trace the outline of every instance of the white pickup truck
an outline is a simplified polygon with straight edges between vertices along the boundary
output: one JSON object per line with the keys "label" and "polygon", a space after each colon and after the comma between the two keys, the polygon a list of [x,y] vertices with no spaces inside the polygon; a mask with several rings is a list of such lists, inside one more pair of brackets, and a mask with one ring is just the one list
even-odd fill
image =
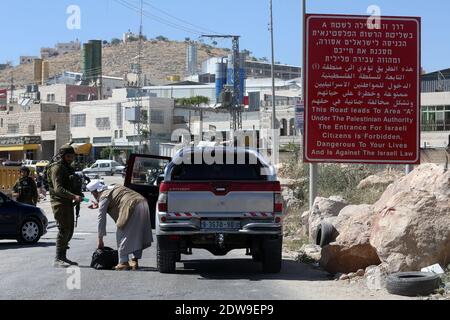
{"label": "white pickup truck", "polygon": [[251,255],[255,261],[262,262],[262,270],[266,273],[277,273],[281,271],[282,257],[282,220],[283,212],[280,183],[277,179],[274,168],[256,151],[242,148],[217,147],[211,148],[187,148],[179,151],[173,159],[140,155],[131,155],[125,185],[143,194],[149,201],[155,221],[157,240],[157,263],[160,273],[172,273],[176,271],[176,262],[181,261],[181,254],[192,254],[192,249],[205,249],[217,256],[222,256],[235,249],[247,249],[247,255]]}

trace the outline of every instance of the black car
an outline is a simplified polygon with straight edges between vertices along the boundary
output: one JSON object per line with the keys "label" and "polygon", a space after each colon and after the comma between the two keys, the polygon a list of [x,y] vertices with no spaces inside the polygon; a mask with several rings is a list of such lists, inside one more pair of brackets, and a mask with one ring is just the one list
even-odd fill
{"label": "black car", "polygon": [[0,192],[0,239],[14,239],[23,244],[36,244],[42,236],[47,233],[48,220],[42,210],[36,207],[19,203],[8,198],[7,196]]}

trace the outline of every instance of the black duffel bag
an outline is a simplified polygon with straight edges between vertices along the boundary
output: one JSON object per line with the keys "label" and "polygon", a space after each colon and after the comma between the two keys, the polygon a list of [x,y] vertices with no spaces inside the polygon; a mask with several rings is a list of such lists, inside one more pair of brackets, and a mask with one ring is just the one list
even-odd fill
{"label": "black duffel bag", "polygon": [[118,264],[119,260],[118,255],[118,251],[108,247],[103,248],[105,249],[98,249],[94,252],[92,256],[91,267],[97,270],[111,270],[115,268]]}

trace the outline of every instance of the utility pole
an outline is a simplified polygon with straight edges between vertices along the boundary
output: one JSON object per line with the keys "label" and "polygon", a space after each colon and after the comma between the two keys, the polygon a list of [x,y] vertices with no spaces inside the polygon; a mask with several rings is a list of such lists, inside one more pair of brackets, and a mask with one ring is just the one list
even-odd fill
{"label": "utility pole", "polygon": [[414,170],[413,165],[408,164],[408,165],[405,166],[405,174],[407,175],[409,174]]}
{"label": "utility pole", "polygon": [[275,61],[274,38],[274,33],[273,10],[273,0],[270,0],[270,22],[271,44],[271,66],[272,88],[272,159],[273,165],[276,165],[276,154],[279,148],[278,143],[278,139],[276,139],[276,128],[277,130],[276,123],[277,119],[276,114],[276,100],[275,77]]}
{"label": "utility pole", "polygon": [[272,62],[271,66],[272,88],[272,130],[276,131],[276,100],[275,79],[275,63],[274,42],[274,36],[273,15],[273,0],[270,0],[270,24],[271,42],[271,46]]}
{"label": "utility pole", "polygon": [[[309,181],[309,206],[310,210],[312,210],[314,203],[316,197],[318,192],[317,184],[318,176],[318,165],[315,163],[310,163],[309,168],[309,176],[310,174]],[[304,104],[306,108],[306,99],[305,101],[306,93],[306,66],[303,62],[302,73],[302,96]],[[306,28],[307,0],[303,0],[302,20],[303,28]],[[303,30],[303,46],[307,45],[305,37],[306,35],[305,30]],[[305,57],[303,57],[303,61],[306,61]],[[307,50],[302,51],[305,53]]]}
{"label": "utility pole", "polygon": [[143,143],[142,134],[142,126],[143,114],[142,109],[143,105],[142,82],[142,64],[141,57],[142,53],[143,23],[143,0],[140,0],[140,18],[139,37],[138,52],[137,75],[137,82],[138,87],[135,99],[135,108],[137,108],[139,113],[139,117],[135,125],[135,131],[137,131],[138,139],[139,143],[138,148],[138,152],[142,154],[142,141]]}
{"label": "utility pole", "polygon": [[11,81],[10,85],[11,85],[10,91],[11,91],[10,95],[10,99],[9,103],[12,103],[14,98],[14,72],[12,69],[11,74]]}
{"label": "utility pole", "polygon": [[142,40],[143,34],[143,0],[140,0],[140,18],[139,37],[138,57],[138,85],[140,90],[142,86],[142,81],[141,56],[143,48]]}

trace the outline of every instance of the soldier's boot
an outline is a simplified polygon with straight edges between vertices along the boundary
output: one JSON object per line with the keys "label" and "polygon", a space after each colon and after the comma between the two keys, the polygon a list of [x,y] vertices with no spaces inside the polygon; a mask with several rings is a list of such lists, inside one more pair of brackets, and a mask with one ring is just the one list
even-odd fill
{"label": "soldier's boot", "polygon": [[70,265],[58,258],[55,258],[55,260],[53,266],[56,268],[66,268],[70,267]]}
{"label": "soldier's boot", "polygon": [[56,256],[54,262],[54,267],[57,268],[66,268],[70,266],[70,265],[63,261],[63,257],[64,258],[62,250],[61,251],[57,245],[57,247]]}
{"label": "soldier's boot", "polygon": [[78,263],[74,262],[70,260],[66,257],[66,250],[63,250],[57,257],[54,264],[56,268],[57,267],[66,268],[70,266],[78,266]]}
{"label": "soldier's boot", "polygon": [[71,266],[78,266],[78,263],[76,262],[74,262],[70,260],[66,257],[66,251],[68,250],[64,250],[63,253],[62,261],[63,261]]}
{"label": "soldier's boot", "polygon": [[54,267],[57,268],[66,268],[71,267],[69,266],[71,265],[64,261],[64,257],[63,257],[59,254],[58,254],[55,259],[54,262]]}

